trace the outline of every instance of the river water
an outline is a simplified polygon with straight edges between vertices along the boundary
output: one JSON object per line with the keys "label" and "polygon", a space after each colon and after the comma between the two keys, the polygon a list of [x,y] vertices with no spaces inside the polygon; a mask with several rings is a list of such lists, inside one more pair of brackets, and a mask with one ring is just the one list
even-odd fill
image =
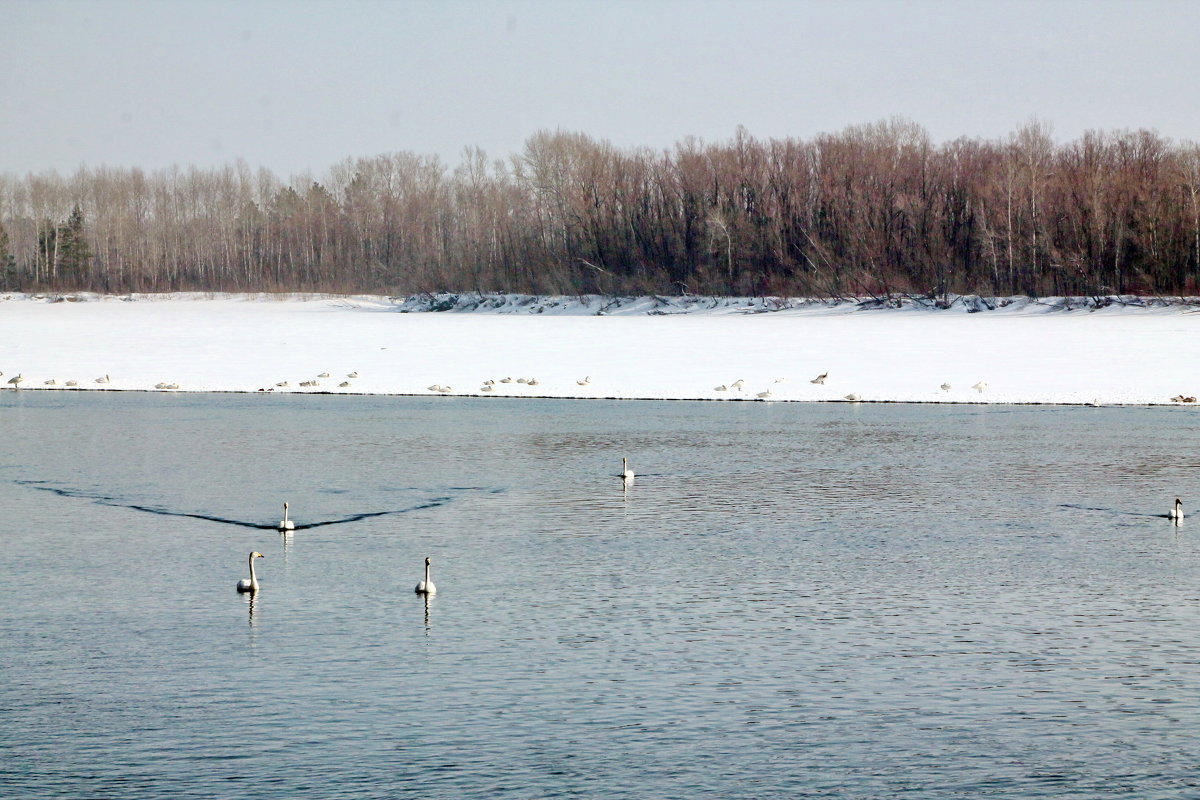
{"label": "river water", "polygon": [[[1200,426],[1194,409],[501,400],[497,399],[5,392],[0,400],[0,796],[19,798],[380,798],[1011,797],[1196,797],[1200,791],[1200,516],[1177,527],[1164,517],[1177,494],[1195,511]],[[253,549],[262,590],[253,597],[234,591]],[[286,499],[298,530],[286,538],[272,528]],[[437,596],[413,594],[430,556]],[[617,477],[624,455],[639,475],[630,486]]]}

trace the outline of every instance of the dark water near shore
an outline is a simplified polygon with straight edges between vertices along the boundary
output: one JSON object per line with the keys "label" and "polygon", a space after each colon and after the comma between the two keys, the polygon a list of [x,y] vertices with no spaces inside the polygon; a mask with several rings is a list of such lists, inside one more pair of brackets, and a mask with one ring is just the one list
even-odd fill
{"label": "dark water near shore", "polygon": [[[1195,409],[669,403],[4,392],[0,406],[0,796],[27,798],[382,798],[420,796],[455,798],[1082,797],[1195,798],[1200,791],[1200,427]],[[252,599],[233,590],[253,549],[263,590]],[[430,555],[439,594],[427,602],[411,591]],[[286,539],[271,528],[285,499],[300,530]],[[1196,517],[1177,529],[1164,516],[1177,493]],[[640,475],[627,489],[616,476],[625,455]]]}

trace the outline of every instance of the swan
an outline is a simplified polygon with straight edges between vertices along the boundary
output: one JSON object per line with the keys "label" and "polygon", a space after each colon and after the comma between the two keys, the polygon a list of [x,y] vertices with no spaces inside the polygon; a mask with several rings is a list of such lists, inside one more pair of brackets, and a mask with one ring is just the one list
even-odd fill
{"label": "swan", "polygon": [[515,381],[519,384],[526,384],[528,383],[528,379],[526,378],[519,378]]}
{"label": "swan", "polygon": [[171,384],[167,384],[166,388],[170,390],[178,390],[181,386],[177,383],[169,383]]}
{"label": "swan", "polygon": [[330,373],[326,372],[323,372],[317,375],[318,378],[326,378],[330,377]]}
{"label": "swan", "polygon": [[14,389],[18,389],[20,384],[23,380],[22,374],[18,374],[18,375],[11,378],[7,383],[13,386]]}
{"label": "swan", "polygon": [[74,387],[78,386],[78,381],[74,380],[68,380],[65,385],[69,387]]}
{"label": "swan", "polygon": [[943,383],[940,387],[942,390],[947,392],[951,390],[952,386],[948,383]]}
{"label": "swan", "polygon": [[715,387],[714,386],[714,391],[722,391],[720,392],[727,391],[727,387],[726,385],[722,384],[722,385]]}
{"label": "swan", "polygon": [[1184,517],[1184,512],[1183,514],[1181,499],[1176,497],[1174,506],[1168,514],[1168,518],[1178,521],[1182,521]]}
{"label": "swan", "polygon": [[861,396],[857,394],[852,393],[845,396],[844,400],[852,402],[857,402],[861,400]]}
{"label": "swan", "polygon": [[283,519],[278,524],[278,529],[282,531],[287,531],[294,530],[294,523],[288,519],[288,512],[289,506],[286,500],[283,505],[284,511]]}
{"label": "swan", "polygon": [[744,379],[739,379],[730,385],[730,387],[741,391],[744,385]]}
{"label": "swan", "polygon": [[514,380],[510,377],[506,377],[502,379],[501,378],[500,382],[505,384],[514,382],[512,381]]}
{"label": "swan", "polygon": [[58,382],[54,378],[44,381],[44,385],[51,386],[56,386]]}
{"label": "swan", "polygon": [[481,387],[480,392],[494,392],[494,386],[490,384],[486,384]]}
{"label": "swan", "polygon": [[767,390],[756,394],[756,398],[763,400],[767,400],[773,397],[773,393],[769,390]]}
{"label": "swan", "polygon": [[628,459],[623,457],[622,461],[623,463],[623,469],[620,476],[624,480],[632,480],[635,476],[634,471],[628,467]]}
{"label": "swan", "polygon": [[348,373],[346,377],[349,378],[354,379],[359,377],[359,375],[356,371],[352,371],[354,372]]}
{"label": "swan", "polygon": [[286,381],[282,381],[275,384],[276,387],[289,387],[289,382],[285,380]]}
{"label": "swan", "polygon": [[983,381],[979,381],[974,386],[970,387],[980,393],[982,393],[986,389],[987,383]]}
{"label": "swan", "polygon": [[539,381],[535,378],[531,378],[527,381],[527,385],[532,386],[534,386],[539,385]]}
{"label": "swan", "polygon": [[240,593],[255,593],[259,590],[259,586],[254,567],[254,559],[266,557],[261,553],[256,551],[250,553],[248,560],[249,564],[250,578],[240,580],[237,585],[237,591]]}
{"label": "swan", "polygon": [[586,376],[584,379],[576,381],[577,385],[582,386],[587,386],[591,384],[590,376]]}
{"label": "swan", "polygon": [[101,384],[106,384],[110,382],[110,378],[108,374],[106,374],[102,377],[94,379],[96,383]]}
{"label": "swan", "polygon": [[824,385],[825,381],[828,376],[828,372],[825,372],[810,381],[810,383],[820,385]]}
{"label": "swan", "polygon": [[344,388],[349,387],[352,385],[349,381],[344,381],[339,384],[339,388]]}
{"label": "swan", "polygon": [[424,579],[419,582],[415,588],[415,593],[419,594],[430,595],[436,594],[436,587],[430,578],[430,570],[431,558],[425,557],[425,566]]}

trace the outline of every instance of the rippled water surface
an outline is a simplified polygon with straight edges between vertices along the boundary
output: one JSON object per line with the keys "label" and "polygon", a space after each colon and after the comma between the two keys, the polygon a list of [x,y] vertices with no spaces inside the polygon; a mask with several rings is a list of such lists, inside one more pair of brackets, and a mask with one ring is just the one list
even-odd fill
{"label": "rippled water surface", "polygon": [[[1079,797],[1195,798],[1200,792],[1200,492],[1196,409],[746,404],[5,392],[0,406],[0,796],[27,798],[384,798],[418,796],[454,798]],[[234,591],[253,549],[263,589],[253,599]],[[428,555],[439,593],[427,602],[412,592]],[[1177,493],[1196,517],[1177,529],[1164,516]],[[286,539],[271,528],[287,499],[299,530]],[[616,478],[623,455],[640,474],[631,487]]]}

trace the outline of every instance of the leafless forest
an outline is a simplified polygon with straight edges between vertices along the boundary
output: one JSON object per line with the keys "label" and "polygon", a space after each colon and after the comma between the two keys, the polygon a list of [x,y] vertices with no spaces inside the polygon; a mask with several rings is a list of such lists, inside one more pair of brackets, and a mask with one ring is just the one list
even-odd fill
{"label": "leafless forest", "polygon": [[289,181],[241,163],[213,169],[80,168],[75,174],[0,175],[0,289],[35,291],[313,291],[401,294],[446,291],[631,294],[641,293],[836,296],[891,293],[1008,295],[1197,294],[1200,271],[1200,145],[1167,140],[1150,131],[1095,132],[1057,144],[1044,124],[1032,121],[1002,140],[961,139],[938,145],[918,124],[896,119],[805,139],[757,140],[741,129],[732,140],[711,145],[687,139],[669,150],[621,149],[576,132],[540,132],[528,138],[522,152],[499,161],[469,149],[455,168],[434,157],[400,153],[344,161],[320,176],[295,176]]}

